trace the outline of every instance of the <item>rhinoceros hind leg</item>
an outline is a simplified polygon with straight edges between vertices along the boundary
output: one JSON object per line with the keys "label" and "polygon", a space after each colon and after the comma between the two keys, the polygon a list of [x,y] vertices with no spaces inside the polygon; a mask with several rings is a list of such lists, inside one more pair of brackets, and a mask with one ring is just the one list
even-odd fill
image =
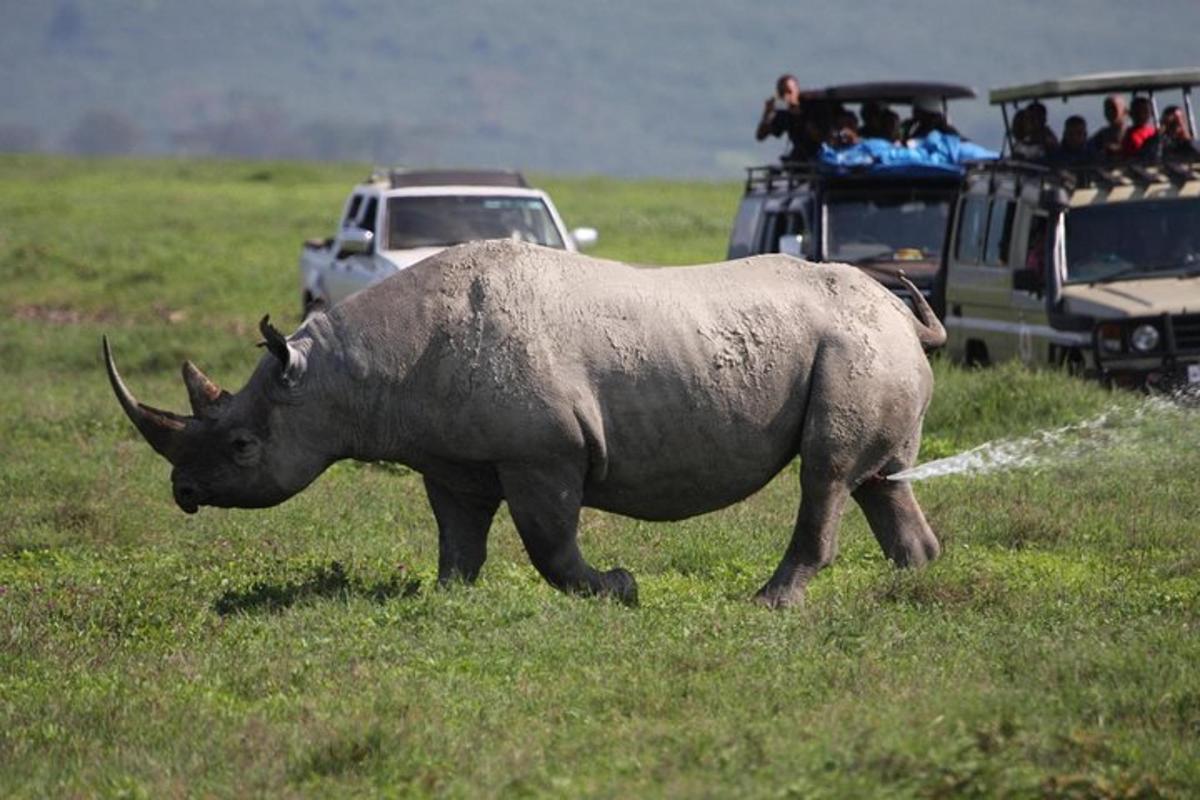
{"label": "rhinoceros hind leg", "polygon": [[439,534],[439,555],[438,582],[443,586],[455,581],[474,582],[487,556],[487,538],[491,523],[500,501],[500,497],[465,493],[448,487],[441,483],[426,477],[424,481],[428,498],[438,524]]}
{"label": "rhinoceros hind leg", "polygon": [[885,555],[899,567],[921,567],[941,554],[939,542],[927,522],[918,504],[910,484],[883,480],[870,480],[857,488],[853,494]]}
{"label": "rhinoceros hind leg", "polygon": [[619,568],[601,573],[587,563],[578,547],[577,532],[584,480],[583,473],[568,466],[554,468],[522,466],[498,468],[506,501],[522,541],[535,567],[552,586],[567,593],[612,597],[632,606],[637,604],[637,585],[629,571]]}
{"label": "rhinoceros hind leg", "polygon": [[802,603],[807,583],[818,571],[831,563],[837,555],[837,535],[841,514],[849,493],[844,483],[819,474],[815,468],[806,469],[802,466],[802,496],[796,523],[791,541],[780,563],[772,576],[756,595],[755,600],[771,608],[781,608]]}

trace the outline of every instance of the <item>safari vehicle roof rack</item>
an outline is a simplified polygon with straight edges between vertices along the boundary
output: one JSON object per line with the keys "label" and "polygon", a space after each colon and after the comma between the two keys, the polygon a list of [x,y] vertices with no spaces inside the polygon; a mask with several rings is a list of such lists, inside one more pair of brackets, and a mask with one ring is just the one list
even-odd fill
{"label": "safari vehicle roof rack", "polygon": [[799,162],[792,164],[767,165],[748,167],[745,188],[745,194],[755,190],[767,192],[777,189],[790,190],[816,177],[819,170],[814,162]]}
{"label": "safari vehicle roof rack", "polygon": [[962,162],[956,172],[934,167],[922,172],[922,165],[912,165],[912,171],[887,170],[881,171],[877,165],[834,166],[817,161],[794,161],[746,168],[747,176],[743,193],[781,191],[791,190],[818,178],[845,181],[885,181],[899,177],[909,181],[936,181],[959,180],[969,162]]}
{"label": "safari vehicle roof rack", "polygon": [[[391,188],[453,185],[486,186],[520,188],[530,187],[521,172],[513,170],[458,169],[430,169],[420,170],[401,168],[387,170],[386,178]],[[384,178],[378,173],[374,173],[368,181],[373,182]]]}
{"label": "safari vehicle roof rack", "polygon": [[1069,190],[1094,187],[1110,188],[1129,185],[1144,186],[1168,182],[1178,185],[1192,181],[1200,181],[1200,160],[1171,160],[1160,163],[1099,163],[1072,165],[1049,165],[1009,158],[992,161],[978,162],[969,168],[969,176],[989,175],[993,181],[997,173],[1015,174],[1020,180],[1037,180],[1043,189],[1051,183]]}

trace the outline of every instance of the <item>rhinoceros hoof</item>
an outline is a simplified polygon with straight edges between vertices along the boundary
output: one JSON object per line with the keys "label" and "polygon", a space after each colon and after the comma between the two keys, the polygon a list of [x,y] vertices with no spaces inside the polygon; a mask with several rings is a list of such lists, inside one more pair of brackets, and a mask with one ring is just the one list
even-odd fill
{"label": "rhinoceros hoof", "polygon": [[622,568],[615,568],[603,574],[604,589],[602,593],[606,596],[612,597],[629,606],[634,607],[638,606],[638,592],[636,580],[630,572]]}
{"label": "rhinoceros hoof", "polygon": [[755,603],[771,609],[781,609],[802,605],[805,598],[805,591],[803,587],[796,587],[784,588],[765,586],[757,592],[753,599]]}

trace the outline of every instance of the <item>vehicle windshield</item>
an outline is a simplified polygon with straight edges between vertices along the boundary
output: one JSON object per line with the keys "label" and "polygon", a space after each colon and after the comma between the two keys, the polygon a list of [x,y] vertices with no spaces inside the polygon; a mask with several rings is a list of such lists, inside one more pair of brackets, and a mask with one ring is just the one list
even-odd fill
{"label": "vehicle windshield", "polygon": [[1067,283],[1078,283],[1163,276],[1200,270],[1200,199],[1170,199],[1166,200],[1122,202],[1074,208],[1066,213]]}
{"label": "vehicle windshield", "polygon": [[428,247],[443,247],[479,239],[511,239],[563,249],[564,243],[544,202],[535,197],[473,196],[449,196],[395,197],[387,201],[388,249],[402,249]]}
{"label": "vehicle windshield", "polygon": [[944,192],[916,189],[900,191],[862,191],[830,193],[826,202],[827,212],[825,232],[826,258],[831,261],[858,262],[873,260],[889,261],[934,260],[939,259],[949,214],[950,196]]}

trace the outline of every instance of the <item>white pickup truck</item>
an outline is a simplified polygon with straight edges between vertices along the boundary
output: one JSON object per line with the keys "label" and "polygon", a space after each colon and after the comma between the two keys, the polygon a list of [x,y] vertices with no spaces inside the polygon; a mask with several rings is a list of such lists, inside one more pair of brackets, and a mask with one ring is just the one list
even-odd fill
{"label": "white pickup truck", "polygon": [[598,235],[594,228],[578,228],[568,232],[547,193],[529,186],[519,172],[486,170],[394,170],[384,174],[376,174],[354,188],[346,200],[335,235],[325,240],[305,241],[299,264],[303,315],[307,315],[315,304],[331,305],[450,246],[478,239],[509,238],[572,251],[594,244]]}

